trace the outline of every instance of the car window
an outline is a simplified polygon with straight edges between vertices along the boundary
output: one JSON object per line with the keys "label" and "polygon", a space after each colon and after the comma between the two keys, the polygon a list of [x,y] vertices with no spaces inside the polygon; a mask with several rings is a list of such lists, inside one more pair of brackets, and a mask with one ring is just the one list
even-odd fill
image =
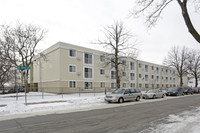
{"label": "car window", "polygon": [[130,93],[130,89],[126,89],[124,94],[129,94]]}
{"label": "car window", "polygon": [[130,89],[130,93],[136,93],[136,90],[134,89]]}

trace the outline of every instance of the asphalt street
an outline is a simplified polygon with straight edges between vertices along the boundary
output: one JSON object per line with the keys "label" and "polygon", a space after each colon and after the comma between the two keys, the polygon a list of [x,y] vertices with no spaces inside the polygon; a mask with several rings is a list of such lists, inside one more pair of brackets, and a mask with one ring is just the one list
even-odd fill
{"label": "asphalt street", "polygon": [[0,133],[137,133],[149,127],[152,122],[165,117],[170,114],[174,114],[178,113],[195,108],[200,106],[200,95],[191,95],[189,96],[181,96],[178,98],[163,100],[158,100],[154,102],[150,102],[138,104],[129,104],[134,102],[123,103],[125,106],[93,110],[69,113],[58,114],[54,114],[24,118],[13,119],[11,120],[0,121]]}

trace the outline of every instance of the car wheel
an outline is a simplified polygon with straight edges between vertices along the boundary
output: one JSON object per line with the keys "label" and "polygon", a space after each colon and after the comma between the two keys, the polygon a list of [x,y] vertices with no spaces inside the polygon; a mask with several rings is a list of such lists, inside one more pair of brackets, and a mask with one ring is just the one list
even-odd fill
{"label": "car wheel", "polygon": [[124,99],[123,98],[119,98],[118,102],[121,103],[125,102],[124,101]]}
{"label": "car wheel", "polygon": [[155,97],[157,96],[153,95],[153,99],[157,98]]}
{"label": "car wheel", "polygon": [[166,96],[163,94],[162,97],[163,98]]}
{"label": "car wheel", "polygon": [[182,97],[183,96],[186,94],[182,93]]}
{"label": "car wheel", "polygon": [[140,101],[140,97],[138,96],[137,95],[136,101]]}

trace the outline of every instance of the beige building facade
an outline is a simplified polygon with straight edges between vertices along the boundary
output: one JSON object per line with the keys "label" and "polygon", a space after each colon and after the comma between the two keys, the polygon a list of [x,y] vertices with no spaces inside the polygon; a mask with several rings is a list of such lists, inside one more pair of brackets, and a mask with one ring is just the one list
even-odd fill
{"label": "beige building facade", "polygon": [[[105,67],[106,57],[106,53],[100,51],[78,46],[61,42],[59,42],[54,45],[50,47],[35,57],[33,64],[32,74],[33,74],[31,82],[35,84],[39,88],[49,88],[45,91],[52,92],[61,93],[61,91],[67,93],[71,93],[81,91],[87,92],[95,90],[97,92],[101,92],[105,90],[105,88],[111,89],[116,87],[115,78],[115,71],[111,64]],[[121,83],[121,87],[134,87],[142,89],[140,90],[145,90],[157,88],[164,89],[171,87],[179,86],[179,79],[177,76],[175,69],[151,63],[133,59],[128,57],[123,59],[123,63],[125,67],[120,71]],[[187,77],[184,77],[184,86],[187,86]]]}

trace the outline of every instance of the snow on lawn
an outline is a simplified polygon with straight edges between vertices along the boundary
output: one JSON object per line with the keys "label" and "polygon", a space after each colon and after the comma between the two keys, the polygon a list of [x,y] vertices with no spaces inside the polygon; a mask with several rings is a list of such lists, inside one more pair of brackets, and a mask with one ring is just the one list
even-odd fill
{"label": "snow on lawn", "polygon": [[31,93],[27,93],[27,105],[25,105],[25,98],[24,93],[19,93],[18,96],[18,100],[16,100],[16,94],[12,94],[0,95],[0,117],[3,116],[7,115],[22,114],[29,113],[54,111],[55,112],[59,110],[65,110],[80,109],[88,107],[93,107],[103,105],[107,103],[105,101],[104,103],[104,98],[105,94],[103,93],[96,93],[94,97],[94,93],[88,93],[80,94],[68,94],[60,95],[48,93],[44,93],[44,96],[42,100],[42,93],[40,92],[29,92]]}

